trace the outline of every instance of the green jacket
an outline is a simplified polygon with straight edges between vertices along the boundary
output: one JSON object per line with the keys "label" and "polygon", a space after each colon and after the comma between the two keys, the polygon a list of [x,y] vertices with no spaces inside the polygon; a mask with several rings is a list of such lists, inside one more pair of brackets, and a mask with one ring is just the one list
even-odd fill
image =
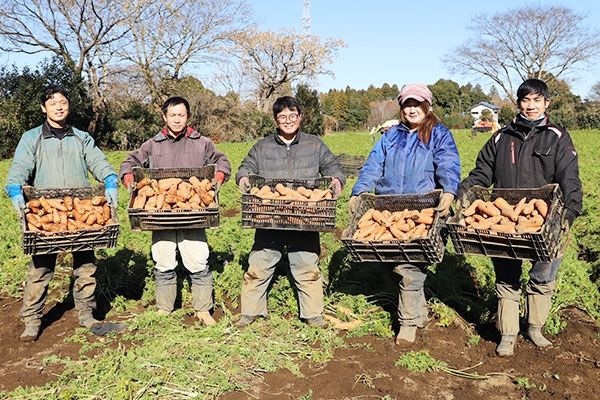
{"label": "green jacket", "polygon": [[92,173],[96,180],[103,182],[106,177],[115,173],[102,151],[96,146],[93,138],[86,132],[71,128],[62,139],[56,138],[50,131],[46,122],[44,124],[28,131],[23,134],[17,146],[11,167],[8,173],[7,184],[32,185],[38,188],[66,188],[89,187],[88,171]]}

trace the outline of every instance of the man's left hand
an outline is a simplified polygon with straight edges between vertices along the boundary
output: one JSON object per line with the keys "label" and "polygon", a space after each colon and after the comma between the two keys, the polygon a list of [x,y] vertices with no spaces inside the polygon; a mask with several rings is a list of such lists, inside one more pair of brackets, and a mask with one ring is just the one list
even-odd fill
{"label": "man's left hand", "polygon": [[446,192],[441,195],[440,200],[438,205],[434,210],[438,212],[440,217],[444,217],[449,214],[450,207],[454,198],[454,194],[447,192]]}
{"label": "man's left hand", "polygon": [[118,204],[118,178],[116,174],[111,174],[104,179],[105,192],[105,196],[107,200],[108,204],[116,208]]}
{"label": "man's left hand", "polygon": [[333,198],[337,198],[341,195],[342,191],[342,184],[339,178],[335,177],[334,177],[329,187],[331,189]]}

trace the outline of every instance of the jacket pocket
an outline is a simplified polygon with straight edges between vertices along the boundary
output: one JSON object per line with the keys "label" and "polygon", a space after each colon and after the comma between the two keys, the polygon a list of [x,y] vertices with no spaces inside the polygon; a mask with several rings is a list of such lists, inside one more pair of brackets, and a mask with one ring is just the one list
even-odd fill
{"label": "jacket pocket", "polygon": [[544,157],[549,156],[553,154],[553,150],[552,147],[538,147],[533,150],[533,155],[539,157]]}

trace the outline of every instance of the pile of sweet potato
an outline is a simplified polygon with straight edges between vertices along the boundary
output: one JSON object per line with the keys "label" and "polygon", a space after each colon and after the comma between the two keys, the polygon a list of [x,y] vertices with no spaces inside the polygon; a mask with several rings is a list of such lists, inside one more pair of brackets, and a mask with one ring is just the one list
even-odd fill
{"label": "pile of sweet potato", "polygon": [[152,179],[144,178],[135,186],[135,197],[131,208],[135,209],[154,210],[170,210],[174,209],[191,210],[198,210],[209,207],[216,207],[215,192],[212,182],[207,179],[199,180],[197,177],[193,176],[186,181],[180,178],[174,178]]}
{"label": "pile of sweet potato", "polygon": [[270,199],[282,200],[317,201],[333,198],[331,189],[322,190],[317,188],[313,189],[308,189],[304,187],[299,187],[295,189],[290,188],[278,182],[273,191],[269,185],[265,185],[260,188],[256,187],[251,188],[249,193],[265,200],[272,200]]}
{"label": "pile of sweet potato", "polygon": [[109,224],[113,224],[114,221],[111,217],[111,210],[104,196],[95,196],[90,199],[83,199],[67,196],[61,199],[47,199],[43,197],[31,200],[27,204],[27,211],[25,215],[28,231],[48,233],[93,229],[100,229]]}
{"label": "pile of sweet potato", "polygon": [[418,210],[407,210],[392,212],[388,210],[376,210],[371,208],[359,219],[357,229],[353,236],[353,240],[366,241],[379,241],[383,242],[396,240],[405,241],[420,238],[426,238],[434,219],[434,208],[429,208]]}
{"label": "pile of sweet potato", "polygon": [[543,199],[532,199],[528,201],[524,198],[514,205],[509,204],[505,199],[499,197],[492,201],[484,201],[480,199],[476,199],[469,207],[462,211],[462,217],[459,221],[460,226],[464,226],[468,229],[474,229],[489,230],[493,232],[509,233],[514,234],[535,233],[540,231],[544,223],[548,213],[548,205]]}

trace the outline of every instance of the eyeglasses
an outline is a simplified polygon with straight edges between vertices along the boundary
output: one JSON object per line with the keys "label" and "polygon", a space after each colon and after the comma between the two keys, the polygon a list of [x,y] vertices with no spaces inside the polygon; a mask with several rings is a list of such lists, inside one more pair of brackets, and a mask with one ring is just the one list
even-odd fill
{"label": "eyeglasses", "polygon": [[287,121],[291,122],[295,122],[298,120],[299,114],[295,113],[291,113],[293,114],[285,115],[281,114],[276,117],[277,122],[282,123],[286,122]]}

